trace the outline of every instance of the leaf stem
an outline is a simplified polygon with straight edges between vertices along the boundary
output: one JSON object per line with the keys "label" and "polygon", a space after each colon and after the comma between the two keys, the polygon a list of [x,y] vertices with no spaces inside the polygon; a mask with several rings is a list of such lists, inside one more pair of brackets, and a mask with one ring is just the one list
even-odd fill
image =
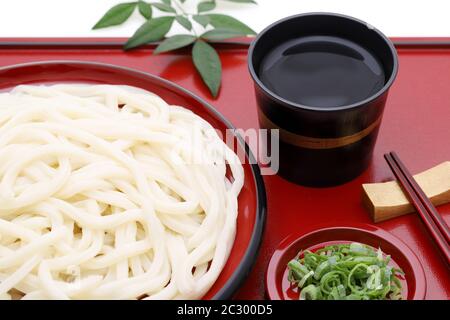
{"label": "leaf stem", "polygon": [[[181,11],[182,15],[188,19],[190,18],[188,17],[193,15],[194,14],[190,14],[185,11],[182,5],[179,1],[180,0],[172,0],[176,7]],[[195,37],[199,38],[198,37],[198,35],[194,28],[192,28],[192,32],[194,33]]]}
{"label": "leaf stem", "polygon": [[173,0],[173,1],[178,9],[181,11],[184,16],[188,16],[188,15],[181,4],[181,3],[178,2],[178,0]]}

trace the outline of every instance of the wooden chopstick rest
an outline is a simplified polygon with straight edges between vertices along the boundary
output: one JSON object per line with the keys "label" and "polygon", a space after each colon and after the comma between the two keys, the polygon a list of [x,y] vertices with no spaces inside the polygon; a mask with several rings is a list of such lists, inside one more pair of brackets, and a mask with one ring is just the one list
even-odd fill
{"label": "wooden chopstick rest", "polygon": [[[395,180],[383,183],[377,183],[363,184],[363,202],[365,206],[369,211],[375,223],[402,215],[413,212],[414,208],[409,202],[407,198],[404,194],[401,188]],[[447,161],[414,176],[414,178],[435,206],[450,202],[450,161]]]}

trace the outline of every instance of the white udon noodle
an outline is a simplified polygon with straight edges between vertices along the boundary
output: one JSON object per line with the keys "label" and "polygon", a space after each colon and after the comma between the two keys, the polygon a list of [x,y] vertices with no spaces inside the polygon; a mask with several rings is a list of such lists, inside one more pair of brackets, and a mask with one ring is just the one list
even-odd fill
{"label": "white udon noodle", "polygon": [[[224,267],[235,238],[238,204],[237,199],[243,185],[244,173],[239,159],[206,121],[185,108],[168,104],[158,96],[140,89],[125,86],[60,84],[49,86],[18,86],[10,92],[0,94],[0,298],[7,299],[193,299],[202,297],[211,287]],[[202,162],[192,161],[192,155],[202,155]],[[189,137],[196,137],[195,143],[190,143]]]}

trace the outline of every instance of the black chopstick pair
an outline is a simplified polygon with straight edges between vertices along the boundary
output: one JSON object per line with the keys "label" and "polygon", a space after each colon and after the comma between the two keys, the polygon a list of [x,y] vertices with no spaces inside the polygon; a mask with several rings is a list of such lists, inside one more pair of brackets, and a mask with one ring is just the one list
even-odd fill
{"label": "black chopstick pair", "polygon": [[387,162],[397,179],[402,189],[416,210],[425,226],[447,261],[448,266],[450,266],[450,229],[446,223],[437,211],[422,189],[420,187],[395,152],[391,152],[384,155]]}

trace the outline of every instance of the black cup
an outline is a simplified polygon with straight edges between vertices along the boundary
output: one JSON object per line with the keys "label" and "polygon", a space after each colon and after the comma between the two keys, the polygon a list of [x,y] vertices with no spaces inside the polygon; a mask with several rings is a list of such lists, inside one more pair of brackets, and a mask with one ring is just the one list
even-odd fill
{"label": "black cup", "polygon": [[[389,89],[395,79],[398,68],[398,60],[395,48],[388,38],[379,31],[366,23],[351,17],[329,13],[309,13],[289,17],[274,23],[261,32],[253,42],[249,50],[248,63],[250,73],[254,81],[259,115],[260,127],[266,129],[280,129],[279,154],[279,175],[290,181],[306,186],[323,187],[341,184],[353,179],[362,173],[370,163]],[[349,40],[363,47],[376,57],[384,70],[385,80],[384,86],[372,95],[361,101],[348,105],[325,108],[303,105],[289,101],[270,90],[261,80],[258,74],[262,60],[272,49],[289,40],[309,36],[333,36]]]}

